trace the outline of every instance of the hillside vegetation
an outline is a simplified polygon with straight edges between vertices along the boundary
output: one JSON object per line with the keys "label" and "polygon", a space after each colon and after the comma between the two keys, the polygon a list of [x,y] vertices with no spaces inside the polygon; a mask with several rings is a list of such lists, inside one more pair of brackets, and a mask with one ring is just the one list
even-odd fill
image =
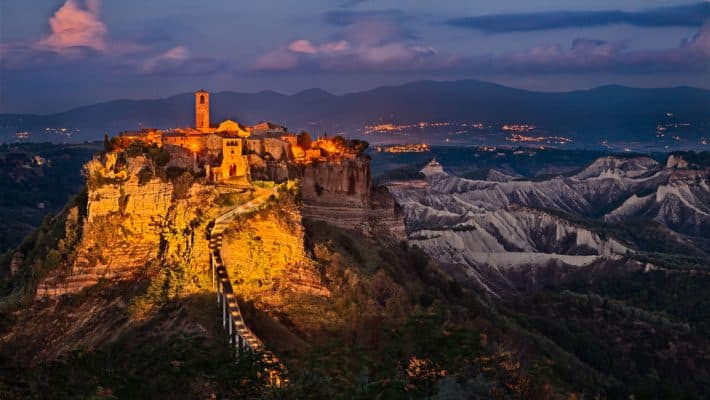
{"label": "hillside vegetation", "polygon": [[[710,276],[703,241],[688,240],[663,225],[630,220],[624,225],[542,207],[481,208],[486,189],[518,186],[522,181],[461,181],[454,177],[437,177],[438,193],[417,204],[469,211],[461,201],[473,202],[492,217],[461,220],[453,213],[436,215],[428,226],[407,225],[436,239],[445,232],[465,238],[490,232],[488,245],[500,244],[504,253],[523,250],[545,256],[555,250],[571,257],[595,256],[584,266],[565,265],[564,258],[496,267],[476,263],[464,264],[433,259],[415,237],[399,242],[388,236],[343,229],[303,215],[303,194],[294,180],[280,185],[260,181],[247,190],[205,185],[200,176],[151,164],[149,147],[134,156],[89,163],[87,188],[0,260],[0,398],[40,398],[199,399],[226,398],[318,399],[425,398],[563,399],[577,398],[700,399],[710,396],[710,344],[706,333],[710,328]],[[268,384],[260,354],[243,353],[238,359],[224,332],[212,282],[208,234],[216,217],[234,209],[241,209],[222,231],[220,252],[247,326],[282,360],[288,384],[278,387]],[[652,174],[660,169],[655,160],[602,159],[631,175],[650,165]],[[521,222],[515,234],[533,237],[532,241],[513,241],[503,225]],[[592,169],[578,169],[565,178],[571,185],[588,178],[573,178]],[[699,174],[700,170],[667,172],[672,175]],[[418,181],[407,196],[418,194],[423,176]],[[449,203],[449,188],[456,189],[457,200]],[[639,179],[647,179],[651,174],[639,171]]]}

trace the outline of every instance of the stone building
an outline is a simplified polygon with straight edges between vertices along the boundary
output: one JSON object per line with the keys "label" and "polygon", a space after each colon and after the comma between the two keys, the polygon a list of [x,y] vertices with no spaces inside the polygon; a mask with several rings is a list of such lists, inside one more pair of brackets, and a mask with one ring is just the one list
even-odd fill
{"label": "stone building", "polygon": [[328,139],[315,140],[306,150],[298,146],[298,137],[282,126],[268,122],[262,122],[251,127],[242,125],[235,121],[228,119],[215,126],[210,126],[210,106],[209,93],[203,89],[195,92],[195,128],[176,128],[167,130],[145,129],[138,132],[123,132],[119,137],[127,146],[131,141],[140,140],[147,144],[156,144],[164,147],[175,161],[170,166],[199,170],[203,169],[209,181],[234,184],[247,184],[252,175],[256,179],[282,181],[298,175],[296,166],[309,164],[319,160],[354,160],[357,155],[347,153],[345,148]]}
{"label": "stone building", "polygon": [[258,136],[274,136],[278,137],[287,133],[287,129],[283,126],[271,123],[272,122],[261,122],[251,127],[251,131],[253,135]]}
{"label": "stone building", "polygon": [[173,131],[170,131],[163,133],[163,144],[166,144],[175,146],[179,146],[194,152],[201,152],[205,146],[205,139],[206,135],[198,132],[181,130],[177,130]]}
{"label": "stone building", "polygon": [[201,89],[195,93],[195,127],[198,131],[205,132],[209,132],[210,128],[210,121],[209,98],[209,93],[203,89]]}
{"label": "stone building", "polygon": [[163,136],[163,132],[159,130],[150,128],[144,128],[137,131],[124,131],[119,133],[119,135],[115,137],[115,144],[120,147],[125,147],[131,142],[136,141],[140,141],[148,145],[155,144],[159,146],[162,145]]}
{"label": "stone building", "polygon": [[220,125],[216,128],[216,132],[226,132],[234,134],[240,137],[248,137],[252,134],[248,129],[242,126],[238,123],[234,121],[228,119],[219,124]]}
{"label": "stone building", "polygon": [[[225,136],[220,136],[222,139],[222,160],[219,166],[210,166],[205,169],[209,169],[208,178],[212,181],[217,182],[243,178],[249,179],[249,171],[250,173],[248,158],[243,153],[243,138]],[[215,135],[219,136],[219,132]]]}

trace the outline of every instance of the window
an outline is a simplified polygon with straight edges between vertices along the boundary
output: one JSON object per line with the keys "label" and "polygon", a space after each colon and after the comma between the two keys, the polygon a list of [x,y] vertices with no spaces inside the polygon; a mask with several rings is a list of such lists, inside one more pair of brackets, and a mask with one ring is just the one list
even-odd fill
{"label": "window", "polygon": [[205,97],[204,95],[200,95],[200,104],[205,104]]}

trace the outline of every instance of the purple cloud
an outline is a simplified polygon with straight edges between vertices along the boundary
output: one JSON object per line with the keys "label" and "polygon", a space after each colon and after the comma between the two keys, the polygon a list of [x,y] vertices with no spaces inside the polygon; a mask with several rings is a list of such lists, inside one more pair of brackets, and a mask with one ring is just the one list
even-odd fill
{"label": "purple cloud", "polygon": [[699,71],[706,70],[710,64],[710,25],[706,24],[690,39],[684,39],[678,47],[658,50],[650,50],[638,51],[630,50],[625,42],[611,42],[581,38],[575,39],[569,48],[559,46],[537,47],[524,51],[507,53],[484,60],[471,60],[471,67],[475,70],[491,70],[507,73],[552,73],[615,72],[638,73],[669,71]]}
{"label": "purple cloud", "polygon": [[174,46],[167,49],[161,49],[154,44],[144,44],[138,41],[118,41],[110,39],[108,27],[99,17],[100,0],[67,0],[49,19],[50,33],[45,37],[34,41],[6,43],[0,44],[0,68],[18,70],[32,68],[61,67],[80,64],[84,66],[101,66],[131,74],[162,75],[186,75],[212,73],[224,70],[227,62],[208,57],[193,56],[185,45]]}
{"label": "purple cloud", "polygon": [[107,30],[106,26],[99,18],[100,0],[86,0],[83,7],[78,0],[67,0],[63,6],[59,8],[49,20],[50,32],[48,36],[37,43],[39,47],[62,53],[84,47],[102,52],[107,49],[106,38]]}
{"label": "purple cloud", "polygon": [[502,14],[456,18],[445,21],[448,25],[479,30],[492,33],[511,32],[525,32],[565,28],[574,28],[624,24],[646,27],[700,27],[710,16],[710,3],[703,2],[686,5],[658,8],[629,12],[614,10],[588,11],[560,11]]}
{"label": "purple cloud", "polygon": [[391,42],[371,45],[366,43],[354,43],[343,40],[321,43],[317,44],[307,40],[301,39],[293,42],[283,48],[272,51],[259,58],[254,65],[255,69],[261,71],[282,71],[299,70],[322,71],[350,72],[361,71],[392,71],[421,69],[440,61],[434,48],[418,46],[401,43]]}
{"label": "purple cloud", "polygon": [[335,10],[327,11],[322,14],[322,21],[328,24],[338,26],[348,26],[363,20],[370,20],[375,19],[393,21],[402,21],[408,18],[407,14],[400,10],[394,9],[390,9],[386,10],[365,10],[361,11],[349,10]]}
{"label": "purple cloud", "polygon": [[[399,35],[383,36],[376,34],[360,36],[341,33],[337,36],[343,39],[318,43],[303,39],[295,41],[284,47],[265,54],[253,65],[257,71],[316,71],[337,73],[342,72],[463,72],[487,74],[521,74],[611,72],[636,73],[668,71],[706,71],[710,62],[710,23],[702,26],[693,38],[682,40],[678,47],[659,50],[632,50],[625,41],[612,42],[578,37],[567,47],[558,45],[533,47],[526,50],[479,56],[442,53],[430,46],[424,46],[397,39]],[[366,29],[357,32],[373,32]]]}
{"label": "purple cloud", "polygon": [[418,44],[415,36],[404,26],[405,14],[399,10],[355,11],[337,10],[324,13],[323,18],[326,23],[339,26],[339,30],[331,36],[330,40],[317,43],[304,39],[300,39],[265,54],[253,64],[254,69],[261,71],[281,71],[296,70],[349,72],[364,71],[390,71],[444,68],[444,64],[452,61],[438,56],[434,47]]}
{"label": "purple cloud", "polygon": [[349,0],[340,5],[341,8],[349,8],[354,7],[360,4],[364,3],[369,0]]}
{"label": "purple cloud", "polygon": [[226,69],[226,62],[208,57],[193,57],[185,46],[177,46],[150,58],[141,64],[139,69],[143,73],[151,75],[189,75],[208,74],[220,71]]}

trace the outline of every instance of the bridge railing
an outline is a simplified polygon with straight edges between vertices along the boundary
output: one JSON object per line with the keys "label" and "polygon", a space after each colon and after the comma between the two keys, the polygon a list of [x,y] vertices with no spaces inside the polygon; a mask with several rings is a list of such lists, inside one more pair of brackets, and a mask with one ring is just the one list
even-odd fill
{"label": "bridge railing", "polygon": [[[215,219],[215,225],[210,234],[210,258],[213,286],[216,290],[217,296],[217,305],[221,308],[223,328],[228,331],[230,346],[235,345],[237,358],[245,351],[260,353],[265,366],[265,371],[271,384],[279,387],[288,381],[282,376],[286,369],[275,354],[267,350],[261,340],[249,329],[244,320],[227,271],[223,263],[220,250],[222,242],[221,231],[217,228],[218,224],[225,221],[221,217],[219,223]],[[230,217],[237,214],[233,213]]]}

